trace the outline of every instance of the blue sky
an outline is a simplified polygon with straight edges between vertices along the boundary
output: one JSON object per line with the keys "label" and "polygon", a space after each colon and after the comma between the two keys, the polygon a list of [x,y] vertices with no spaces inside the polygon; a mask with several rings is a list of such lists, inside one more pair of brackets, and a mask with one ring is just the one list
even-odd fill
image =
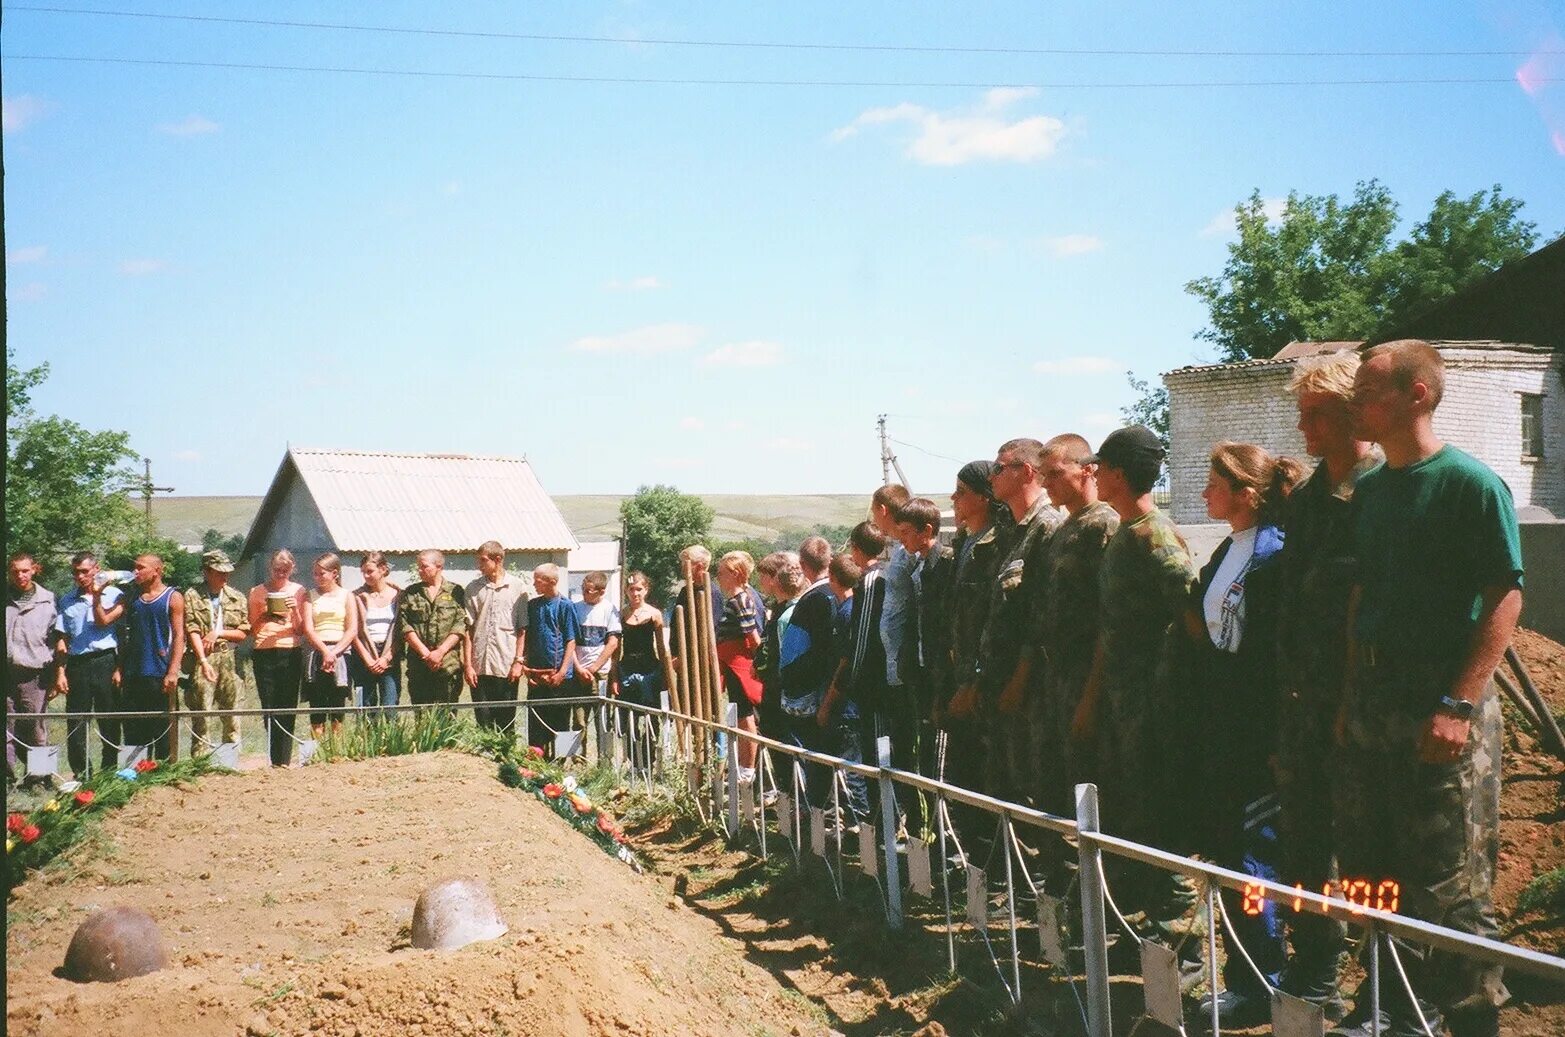
{"label": "blue sky", "polygon": [[[1040,4],[313,3],[123,3],[114,9],[479,32],[611,37],[608,43],[397,34],[31,12],[8,4],[3,27],[8,335],[19,361],[53,366],[35,404],[95,427],[121,428],[180,494],[260,494],[289,442],[310,446],[527,455],[553,493],[616,492],[659,481],[702,492],[858,492],[879,482],[875,416],[886,411],[915,491],[948,493],[955,467],[1013,436],[1078,431],[1097,442],[1130,398],[1124,371],[1154,374],[1202,357],[1203,312],[1181,285],[1222,267],[1232,205],[1249,194],[1349,193],[1359,179],[1382,179],[1413,223],[1447,187],[1465,195],[1500,182],[1547,236],[1565,229],[1565,81],[1565,25],[1565,7],[1550,3]],[[969,84],[869,86],[692,85],[392,76],[20,60],[23,54],[573,77]],[[1245,51],[1241,56],[1065,55],[676,46],[646,39],[1056,49]],[[1106,84],[1405,78],[1497,79],[1497,84],[1125,88]],[[1340,56],[1343,51],[1503,51],[1467,56]],[[1333,52],[1326,57],[1255,56],[1277,50]]]}

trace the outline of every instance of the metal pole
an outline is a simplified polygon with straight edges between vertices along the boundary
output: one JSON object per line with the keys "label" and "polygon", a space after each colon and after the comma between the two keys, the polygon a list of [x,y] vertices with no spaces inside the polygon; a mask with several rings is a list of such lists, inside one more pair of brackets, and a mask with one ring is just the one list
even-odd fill
{"label": "metal pole", "polygon": [[1019,1004],[1021,999],[1016,909],[1016,887],[1014,882],[1012,845],[1013,831],[1010,819],[1006,817],[1003,822],[1003,833],[1005,840],[1004,854],[1006,865],[1007,900],[1009,931],[1012,961],[1012,988],[1010,992],[1013,1002]]}
{"label": "metal pole", "polygon": [[885,884],[888,908],[888,922],[893,930],[902,929],[903,917],[897,848],[896,802],[894,784],[890,775],[891,761],[891,743],[889,737],[883,736],[876,739],[877,763],[881,770],[879,780],[882,821],[882,831],[884,835]]}
{"label": "metal pole", "polygon": [[1377,1037],[1381,1034],[1381,1001],[1379,951],[1379,934],[1372,923],[1366,926],[1366,938],[1369,944],[1368,980],[1370,985],[1370,1014],[1372,1034]]}
{"label": "metal pole", "polygon": [[954,973],[957,967],[954,933],[952,925],[946,826],[947,818],[945,797],[939,796],[936,805],[936,821],[943,893],[945,930],[948,953],[949,970]]}
{"label": "metal pole", "polygon": [[736,733],[738,721],[737,704],[731,703],[726,708],[725,723],[731,730],[728,737],[727,766],[727,810],[728,832],[730,838],[737,840],[741,832],[738,790],[739,784],[739,738]]}
{"label": "metal pole", "polygon": [[1108,966],[1106,917],[1101,867],[1101,850],[1089,836],[1099,831],[1098,799],[1096,785],[1087,783],[1075,786],[1076,815],[1079,837],[1078,852],[1083,940],[1087,991],[1088,1032],[1093,1037],[1112,1037],[1112,1020]]}
{"label": "metal pole", "polygon": [[1208,993],[1210,998],[1211,1034],[1220,1035],[1220,1016],[1218,996],[1219,979],[1218,974],[1217,915],[1219,908],[1219,901],[1216,884],[1209,881],[1206,885],[1207,930],[1208,972]]}

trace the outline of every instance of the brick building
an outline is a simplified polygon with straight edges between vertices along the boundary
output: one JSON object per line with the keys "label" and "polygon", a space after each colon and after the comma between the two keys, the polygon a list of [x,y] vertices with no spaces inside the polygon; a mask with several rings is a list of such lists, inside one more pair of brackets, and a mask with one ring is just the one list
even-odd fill
{"label": "brick building", "polygon": [[[1434,341],[1446,361],[1447,379],[1443,401],[1436,413],[1435,428],[1442,438],[1477,457],[1496,471],[1510,486],[1518,506],[1539,506],[1555,516],[1565,516],[1565,370],[1559,353],[1547,347],[1492,341]],[[1209,449],[1221,439],[1258,443],[1274,453],[1289,454],[1309,464],[1296,423],[1296,408],[1286,388],[1296,363],[1303,356],[1361,346],[1358,342],[1292,343],[1272,358],[1228,364],[1185,367],[1162,376],[1169,393],[1171,450],[1169,461],[1173,518],[1182,524],[1207,522],[1201,492],[1207,479]]]}

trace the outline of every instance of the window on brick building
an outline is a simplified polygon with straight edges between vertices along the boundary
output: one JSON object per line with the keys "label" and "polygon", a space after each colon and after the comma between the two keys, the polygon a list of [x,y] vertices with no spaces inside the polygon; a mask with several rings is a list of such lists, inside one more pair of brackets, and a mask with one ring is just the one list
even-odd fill
{"label": "window on brick building", "polygon": [[1544,453],[1543,408],[1543,395],[1539,394],[1521,393],[1520,397],[1521,403],[1521,429],[1522,455],[1527,458],[1542,458]]}

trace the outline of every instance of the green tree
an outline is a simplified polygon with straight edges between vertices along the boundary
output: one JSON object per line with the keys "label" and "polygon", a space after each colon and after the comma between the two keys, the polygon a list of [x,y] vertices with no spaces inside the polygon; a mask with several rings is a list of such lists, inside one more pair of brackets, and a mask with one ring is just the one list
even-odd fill
{"label": "green tree", "polygon": [[1290,341],[1363,339],[1385,322],[1403,319],[1530,251],[1537,239],[1536,226],[1519,218],[1523,202],[1502,196],[1500,185],[1463,199],[1448,191],[1435,200],[1429,215],[1403,242],[1393,244],[1399,208],[1385,187],[1373,180],[1359,183],[1347,203],[1334,196],[1289,195],[1280,222],[1270,224],[1259,191],[1234,208],[1239,238],[1228,246],[1228,258],[1221,275],[1192,279],[1185,288],[1207,306],[1209,323],[1197,336],[1217,346],[1220,360],[1227,362],[1270,357]]}
{"label": "green tree", "polygon": [[651,581],[654,596],[662,601],[679,578],[678,552],[690,544],[707,542],[715,512],[698,497],[681,493],[675,487],[660,485],[639,487],[635,495],[621,503],[620,516],[624,528],[626,558],[630,567],[644,571]]}
{"label": "green tree", "polygon": [[245,539],[245,534],[224,535],[219,529],[209,527],[202,535],[202,550],[220,549],[224,551],[233,559],[237,561],[242,555]]}
{"label": "green tree", "polygon": [[1154,387],[1146,380],[1137,378],[1133,372],[1127,372],[1127,379],[1131,388],[1137,395],[1137,399],[1130,405],[1121,408],[1121,414],[1128,424],[1139,424],[1145,426],[1158,435],[1166,451],[1170,445],[1170,419],[1167,389],[1161,385]]}
{"label": "green tree", "polygon": [[5,505],[7,554],[26,549],[45,559],[56,559],[73,550],[88,548],[102,550],[146,533],[126,490],[136,479],[130,463],[136,459],[126,432],[92,431],[75,422],[55,416],[40,417],[32,411],[30,392],[47,378],[48,365],[23,370],[15,367],[13,354],[7,350],[7,424]]}

